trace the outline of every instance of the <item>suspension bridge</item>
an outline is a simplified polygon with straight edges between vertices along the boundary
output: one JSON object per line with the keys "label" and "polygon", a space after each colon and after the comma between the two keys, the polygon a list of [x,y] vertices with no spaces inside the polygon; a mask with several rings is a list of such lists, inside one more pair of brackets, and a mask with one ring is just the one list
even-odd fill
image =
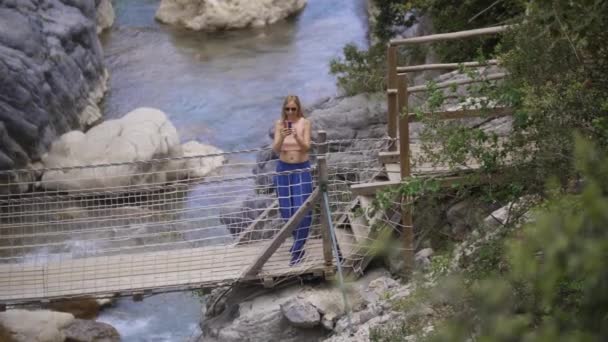
{"label": "suspension bridge", "polygon": [[[399,47],[409,45],[497,34],[508,29],[504,26],[445,34],[393,40],[387,48],[388,74],[387,94],[388,110],[386,137],[370,139],[333,140],[320,131],[311,153],[314,192],[288,222],[284,222],[280,216],[272,178],[278,174],[274,171],[250,172],[261,164],[254,157],[260,153],[270,153],[267,148],[168,159],[51,169],[0,171],[0,302],[3,306],[90,296],[139,295],[164,291],[209,288],[241,282],[256,282],[269,287],[293,277],[333,277],[338,263],[348,272],[361,274],[373,256],[371,249],[381,229],[390,229],[403,240],[402,254],[410,271],[413,265],[414,235],[410,198],[397,198],[390,210],[377,210],[373,204],[375,192],[398,185],[410,177],[438,177],[445,186],[458,180],[457,172],[476,170],[479,164],[472,160],[458,170],[445,165],[417,162],[423,153],[420,145],[410,140],[410,124],[420,117],[408,111],[409,97],[427,90],[425,86],[408,87],[408,73],[429,70],[455,70],[463,66],[474,68],[495,65],[496,61],[397,66]],[[313,221],[303,261],[290,267],[291,233],[308,210],[312,210]],[[497,117],[512,114],[507,108],[489,110],[464,109],[431,114],[449,120],[480,116]],[[199,176],[187,167],[204,164],[214,158],[226,160],[211,174]],[[436,84],[436,88],[447,88],[477,81],[470,78]],[[484,75],[486,81],[500,80],[505,74]],[[260,162],[269,165],[263,170],[272,170],[272,160]],[[52,181],[44,177],[48,172],[53,174]],[[187,176],[171,177],[167,174],[179,174]],[[333,249],[332,238],[339,249]]]}

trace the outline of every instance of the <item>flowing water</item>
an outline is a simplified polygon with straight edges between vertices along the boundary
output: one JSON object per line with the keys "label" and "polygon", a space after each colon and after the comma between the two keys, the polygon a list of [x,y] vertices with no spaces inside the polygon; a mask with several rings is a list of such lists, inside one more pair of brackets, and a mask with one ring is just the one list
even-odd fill
{"label": "flowing water", "polygon": [[366,26],[365,0],[310,0],[304,11],[298,16],[265,28],[215,33],[202,33],[173,29],[155,22],[154,15],[159,1],[147,0],[121,0],[116,2],[117,21],[112,31],[102,37],[106,56],[106,63],[111,73],[110,92],[105,102],[105,115],[110,118],[119,117],[140,106],[157,107],[168,114],[184,141],[193,139],[212,144],[226,150],[257,146],[267,142],[266,133],[271,124],[279,116],[283,97],[288,94],[299,94],[305,104],[311,104],[321,98],[336,95],[335,78],[328,73],[329,60],[340,55],[343,46],[347,43],[366,44]]}
{"label": "flowing water", "polygon": [[[138,107],[146,106],[164,110],[177,128],[182,140],[198,140],[226,150],[255,147],[268,143],[267,132],[273,121],[279,116],[283,97],[288,94],[298,94],[306,105],[337,93],[334,77],[328,74],[329,60],[340,55],[343,46],[350,42],[363,46],[367,44],[367,17],[365,11],[365,0],[310,0],[304,11],[295,17],[265,28],[215,33],[190,32],[165,26],[155,22],[154,16],[159,0],[113,0],[117,16],[114,28],[102,36],[107,66],[111,74],[110,89],[103,106],[106,118],[117,118]],[[201,333],[198,324],[200,319],[201,299],[191,293],[172,293],[148,298],[138,303],[123,298],[100,316],[99,320],[114,325],[120,332],[124,341],[192,341]]]}

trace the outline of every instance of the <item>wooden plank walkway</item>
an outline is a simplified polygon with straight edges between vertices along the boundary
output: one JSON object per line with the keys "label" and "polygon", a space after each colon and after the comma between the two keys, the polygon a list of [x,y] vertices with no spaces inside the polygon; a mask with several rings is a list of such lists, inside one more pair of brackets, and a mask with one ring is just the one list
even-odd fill
{"label": "wooden plank walkway", "polygon": [[[269,241],[243,245],[226,245],[110,256],[90,257],[55,261],[51,261],[45,265],[8,264],[0,265],[0,302],[5,303],[28,302],[45,299],[73,297],[87,295],[111,295],[119,293],[130,293],[152,289],[188,286],[192,288],[199,287],[212,287],[233,282],[240,279],[244,270],[252,264],[259,252]],[[324,270],[322,243],[321,239],[312,239],[307,242],[305,259],[299,264],[292,267],[288,265],[290,258],[289,249],[293,242],[290,237],[284,242],[263,267],[256,277],[251,280],[317,273]]]}

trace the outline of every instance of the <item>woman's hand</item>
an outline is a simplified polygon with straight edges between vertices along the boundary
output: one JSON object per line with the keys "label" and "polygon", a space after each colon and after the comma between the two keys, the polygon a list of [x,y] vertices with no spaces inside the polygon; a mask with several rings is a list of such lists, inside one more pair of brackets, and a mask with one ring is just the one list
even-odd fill
{"label": "woman's hand", "polygon": [[284,138],[289,135],[292,134],[292,130],[288,128],[283,128],[280,130],[280,134],[282,138]]}

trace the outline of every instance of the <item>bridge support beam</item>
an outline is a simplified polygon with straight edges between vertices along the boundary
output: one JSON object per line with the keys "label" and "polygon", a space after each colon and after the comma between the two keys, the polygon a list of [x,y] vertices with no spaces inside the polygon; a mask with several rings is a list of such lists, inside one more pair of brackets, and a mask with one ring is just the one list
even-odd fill
{"label": "bridge support beam", "polygon": [[313,209],[315,203],[317,203],[320,196],[319,188],[317,187],[303,204],[276,235],[259,254],[255,259],[251,266],[242,274],[245,279],[250,279],[256,277],[258,273],[274,253],[298,225],[303,218],[309,211]]}

